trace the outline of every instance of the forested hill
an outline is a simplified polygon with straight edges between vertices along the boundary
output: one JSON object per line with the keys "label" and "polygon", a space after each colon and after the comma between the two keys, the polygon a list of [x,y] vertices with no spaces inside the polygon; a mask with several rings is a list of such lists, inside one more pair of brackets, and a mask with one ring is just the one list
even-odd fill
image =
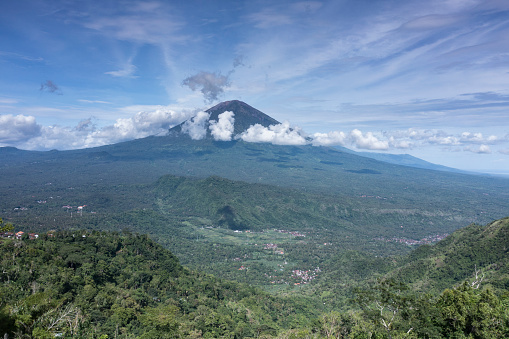
{"label": "forested hill", "polygon": [[471,225],[455,232],[434,246],[424,245],[418,248],[405,259],[402,266],[390,274],[400,281],[407,283],[422,290],[437,292],[459,283],[468,278],[473,277],[476,273],[479,278],[483,277],[483,283],[492,286],[495,290],[506,291],[509,287],[509,217],[491,223],[485,226]]}
{"label": "forested hill", "polygon": [[301,230],[306,229],[318,229],[337,224],[339,220],[348,218],[354,205],[356,208],[359,204],[346,197],[333,197],[309,193],[302,191],[274,186],[233,181],[216,176],[200,179],[167,175],[162,177],[153,185],[154,189],[156,205],[162,211],[167,211],[176,216],[197,216],[209,219],[211,224],[235,230],[246,229],[260,231],[269,228],[277,228],[283,225]]}
{"label": "forested hill", "polygon": [[445,289],[460,285],[465,282],[471,283],[477,279],[483,288],[488,287],[500,295],[506,294],[509,287],[509,217],[492,222],[484,226],[473,224],[456,231],[434,245],[426,244],[418,247],[407,255],[403,256],[374,256],[358,251],[345,251],[334,255],[320,266],[324,272],[318,283],[322,300],[335,305],[336,308],[344,307],[356,288],[378,278],[391,279],[407,285],[409,289],[417,293],[428,293],[437,296]]}
{"label": "forested hill", "polygon": [[[355,292],[355,310],[341,313],[322,310],[322,302],[302,297],[274,297],[248,286],[219,280],[209,275],[192,272],[182,267],[172,254],[144,236],[127,233],[68,231],[40,235],[38,239],[0,239],[0,333],[17,338],[189,338],[449,338],[503,338],[509,334],[508,298],[498,298],[480,278],[444,291],[436,298],[415,293],[401,282],[393,279],[380,279]],[[505,231],[493,224],[480,231],[488,238]]]}
{"label": "forested hill", "polygon": [[182,267],[173,254],[145,236],[107,232],[84,232],[75,231],[44,234],[33,240],[0,238],[0,333],[14,337],[15,333],[31,338],[74,337],[99,338],[144,338],[237,337],[254,337],[263,334],[275,334],[283,328],[307,325],[319,309],[308,300],[276,298],[244,285],[219,280],[209,275],[192,272]]}

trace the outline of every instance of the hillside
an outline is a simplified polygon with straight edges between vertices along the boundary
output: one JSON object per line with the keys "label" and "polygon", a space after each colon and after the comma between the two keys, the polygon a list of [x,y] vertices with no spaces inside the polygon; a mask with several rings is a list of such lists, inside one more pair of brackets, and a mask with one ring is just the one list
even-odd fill
{"label": "hillside", "polygon": [[427,244],[419,246],[407,255],[387,257],[370,255],[357,251],[346,251],[337,254],[322,264],[324,273],[318,282],[316,289],[323,299],[339,308],[345,307],[349,298],[353,297],[356,288],[378,278],[393,279],[408,286],[412,290],[419,293],[430,293],[436,296],[444,290],[468,282],[468,285],[478,280],[480,289],[489,288],[501,295],[505,295],[509,287],[509,218],[504,218],[482,226],[474,224],[458,230],[435,244]]}
{"label": "hillside", "polygon": [[[509,300],[498,297],[485,285],[471,287],[470,283],[447,288],[434,298],[411,291],[400,281],[386,278],[368,282],[362,272],[377,270],[372,267],[340,273],[357,275],[357,288],[349,311],[327,311],[330,291],[322,290],[320,297],[310,298],[294,295],[290,297],[274,297],[248,286],[220,280],[209,275],[193,272],[183,268],[172,254],[146,237],[128,233],[75,231],[43,233],[36,239],[15,239],[1,238],[0,243],[0,267],[3,273],[0,277],[0,332],[16,337],[45,338],[59,337],[70,338],[264,338],[325,338],[336,337],[349,338],[396,337],[435,338],[465,337],[480,338],[506,337],[509,332],[509,314],[506,307]],[[484,244],[495,243],[497,238],[505,239],[508,219],[490,224],[481,230],[466,230],[479,234]],[[488,261],[501,259],[500,250]],[[351,253],[349,261],[359,261]],[[437,248],[452,245],[441,243]],[[505,246],[497,246],[501,250],[506,251]]]}
{"label": "hillside", "polygon": [[39,338],[48,338],[58,336],[79,338],[127,338],[140,337],[144,338],[253,337],[263,334],[275,334],[282,329],[309,324],[303,315],[308,319],[318,314],[319,304],[309,300],[272,297],[251,287],[221,280],[205,274],[189,271],[181,266],[175,256],[145,236],[123,233],[78,231],[41,234],[39,239],[31,240],[0,239],[0,267],[3,273],[0,277],[0,332]]}
{"label": "hillside", "polygon": [[509,217],[493,222],[485,226],[473,225],[460,229],[433,246],[425,245],[418,248],[405,259],[400,267],[389,275],[399,280],[410,284],[416,288],[427,291],[439,291],[468,279],[472,279],[477,272],[478,277],[483,277],[483,284],[490,286],[499,291],[506,291],[509,287]]}

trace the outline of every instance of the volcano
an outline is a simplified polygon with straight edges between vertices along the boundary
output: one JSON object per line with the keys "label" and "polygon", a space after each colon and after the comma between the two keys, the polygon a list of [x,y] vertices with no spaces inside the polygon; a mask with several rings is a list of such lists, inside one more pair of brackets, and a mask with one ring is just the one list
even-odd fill
{"label": "volcano", "polygon": [[[280,124],[280,122],[262,112],[243,102],[238,100],[227,101],[222,102],[206,110],[206,113],[210,114],[209,121],[211,120],[218,121],[219,115],[225,112],[233,112],[235,121],[233,135],[237,135],[247,130],[251,125],[259,124],[265,127]],[[168,130],[170,135],[180,135],[182,132],[182,126],[188,122],[186,121]],[[207,138],[212,138],[208,125],[204,126],[207,128]]]}

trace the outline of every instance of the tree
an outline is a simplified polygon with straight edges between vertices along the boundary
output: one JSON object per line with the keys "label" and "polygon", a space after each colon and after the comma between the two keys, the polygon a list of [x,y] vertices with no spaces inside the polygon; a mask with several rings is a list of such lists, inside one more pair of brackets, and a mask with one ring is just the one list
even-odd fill
{"label": "tree", "polygon": [[465,283],[456,288],[445,290],[437,301],[437,305],[441,314],[441,322],[442,334],[447,337],[451,337],[488,338],[503,337],[507,335],[505,325],[508,319],[503,306],[498,298],[490,289],[486,289],[479,292],[473,285]]}
{"label": "tree", "polygon": [[382,328],[391,339],[394,331],[397,330],[409,333],[414,329],[407,321],[411,316],[411,311],[415,302],[415,298],[410,294],[406,285],[393,279],[377,279],[376,283],[371,288],[365,289],[360,289],[356,291],[356,301],[363,310],[365,316],[369,319],[376,325]]}
{"label": "tree", "polygon": [[14,230],[14,226],[10,223],[4,223],[4,222],[1,217],[0,220],[0,232],[10,232]]}
{"label": "tree", "polygon": [[163,305],[156,308],[146,308],[143,314],[139,317],[140,323],[149,330],[142,334],[141,338],[175,338],[180,336],[178,317],[179,312],[177,306],[171,305]]}

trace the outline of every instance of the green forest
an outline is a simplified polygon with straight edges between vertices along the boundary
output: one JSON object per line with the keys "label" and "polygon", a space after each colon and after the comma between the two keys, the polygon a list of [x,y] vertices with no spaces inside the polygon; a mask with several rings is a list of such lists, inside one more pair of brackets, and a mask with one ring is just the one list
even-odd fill
{"label": "green forest", "polygon": [[[57,231],[40,234],[37,239],[30,239],[27,233],[19,238],[1,238],[0,330],[15,338],[51,338],[55,337],[92,338],[441,338],[499,338],[509,336],[509,296],[507,292],[507,243],[509,231],[509,218],[484,226],[471,226],[432,246],[428,246],[399,259],[401,263],[383,266],[361,255],[348,254],[350,260],[335,260],[349,278],[336,280],[336,286],[328,279],[303,293],[270,294],[254,286],[221,279],[185,268],[172,253],[146,236],[129,232],[71,231]],[[437,293],[417,287],[420,275],[401,274],[409,266],[447,254],[449,250],[459,254],[455,257],[449,256],[449,265],[468,272],[467,278]],[[345,289],[344,282],[349,281],[351,296],[345,300],[346,308],[329,307],[322,302],[339,288]],[[461,254],[474,244],[485,247],[493,244],[475,258],[468,258]],[[428,280],[439,286],[445,283],[439,269],[429,268]],[[365,263],[363,271],[358,269],[358,263]],[[3,228],[8,231],[12,226],[2,223]]]}

